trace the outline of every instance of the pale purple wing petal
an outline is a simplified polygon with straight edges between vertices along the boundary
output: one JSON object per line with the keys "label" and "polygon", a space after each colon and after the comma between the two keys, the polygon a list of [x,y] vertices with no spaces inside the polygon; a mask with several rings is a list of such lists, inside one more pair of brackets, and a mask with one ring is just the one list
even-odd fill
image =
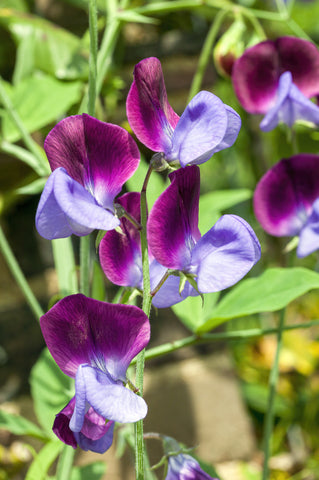
{"label": "pale purple wing petal", "polygon": [[171,150],[165,151],[166,160],[171,161],[178,160],[183,168],[188,164],[200,164],[208,160],[212,155],[224,138],[227,130],[228,117],[226,109],[223,103],[218,97],[211,93],[206,91],[201,91],[190,102],[183,113],[173,133]]}
{"label": "pale purple wing petal", "polygon": [[243,278],[259,259],[261,254],[259,241],[252,229],[246,221],[239,217],[234,215],[223,215],[216,223],[197,243],[192,252],[192,265],[197,268],[197,282],[198,288],[201,293],[207,293],[219,291],[229,287],[233,285]]}
{"label": "pale purple wing petal", "polygon": [[127,99],[126,107],[128,120],[133,131],[139,140],[150,149],[154,151],[165,152],[170,146],[172,133],[180,117],[173,110],[168,102],[166,90],[160,61],[156,57],[151,57],[143,60],[136,65],[134,71],[134,80],[130,89]]}
{"label": "pale purple wing petal", "polygon": [[294,83],[307,98],[309,98],[319,93],[319,51],[316,45],[307,40],[296,37],[291,37],[287,36],[278,38],[275,42],[276,48],[278,52],[280,61],[280,74],[286,71],[290,71],[292,75]]}
{"label": "pale purple wing petal", "polygon": [[[93,408],[98,414],[107,419],[123,423],[135,422],[145,417],[147,413],[147,406],[143,398],[137,395],[127,388],[120,384],[114,382],[103,372],[97,368],[93,368],[88,365],[82,365],[77,372],[76,383],[78,376],[82,376],[80,383],[85,385],[85,399]],[[70,424],[70,428],[79,432],[80,422],[77,418],[74,422],[72,417]],[[83,390],[80,391],[81,397],[79,401],[82,405]],[[76,404],[78,400],[77,382],[76,384]],[[78,416],[82,410],[80,405]],[[74,416],[76,416],[76,407],[74,411]]]}
{"label": "pale purple wing petal", "polygon": [[80,184],[71,178],[63,168],[57,168],[50,176],[43,191],[38,207],[36,215],[36,226],[39,233],[45,238],[52,240],[52,239],[68,237],[72,234],[80,236],[86,235],[96,229],[108,230],[114,228],[119,225],[120,221],[111,211],[105,209],[99,205],[91,194]]}
{"label": "pale purple wing petal", "polygon": [[307,222],[300,232],[299,237],[299,241],[297,249],[297,256],[301,258],[306,256],[310,254],[319,249],[319,200],[316,200],[313,205],[313,209],[311,214]]}
{"label": "pale purple wing petal", "polygon": [[74,436],[80,448],[85,451],[89,450],[101,454],[106,452],[111,446],[113,442],[113,435],[115,422],[109,420],[106,424],[103,418],[104,424],[103,430],[106,430],[104,434],[99,438],[93,439],[81,432],[74,432]]}
{"label": "pale purple wing petal", "polygon": [[148,237],[150,250],[158,262],[168,268],[184,270],[190,262],[191,250],[195,242],[200,238],[200,233],[198,229],[198,210],[200,179],[200,174],[198,166],[192,166],[184,169],[180,169],[170,174],[171,185],[162,193],[155,203],[150,213],[148,223]]}
{"label": "pale purple wing petal", "polygon": [[148,343],[150,336],[150,327],[148,318],[139,308],[134,306],[109,304],[102,302],[78,294],[63,298],[40,319],[41,330],[48,347],[54,359],[63,372],[74,378],[80,364],[103,364],[114,379],[125,378],[126,369],[131,361]]}
{"label": "pale purple wing petal", "polygon": [[319,162],[319,156],[308,154],[299,154],[282,160],[273,167],[265,174],[257,185],[254,195],[254,210],[257,219],[265,231],[276,236],[297,235],[305,224],[311,211],[313,203],[319,195],[319,178],[318,174]]}
{"label": "pale purple wing petal", "polygon": [[105,207],[112,209],[115,196],[120,192],[124,184],[133,174],[139,165],[140,155],[136,143],[126,130],[119,126],[102,122],[83,113],[83,119],[86,149],[88,160],[88,173],[86,183],[87,188],[92,192],[98,203]]}
{"label": "pale purple wing petal", "polygon": [[272,105],[274,101],[278,85],[279,71],[279,59],[277,50],[274,42],[270,40],[266,40],[246,50],[243,55],[236,60],[233,66],[232,75],[232,80],[234,89],[237,96],[244,109],[250,113],[266,113]]}
{"label": "pale purple wing petal", "polygon": [[166,308],[176,304],[184,300],[189,296],[197,296],[199,295],[195,289],[187,281],[181,294],[179,292],[180,278],[176,276],[170,276],[165,282],[158,292],[154,296],[152,301],[153,305],[157,308]]}
{"label": "pale purple wing petal", "polygon": [[[142,263],[140,241],[140,234],[137,228],[126,218],[122,217],[120,221],[120,225],[122,233],[114,230],[107,232],[100,243],[99,250],[99,255],[101,266],[107,278],[116,285],[137,287],[142,288]],[[117,199],[117,203],[123,206],[126,211],[140,224],[140,194],[135,192],[130,192]]]}
{"label": "pale purple wing petal", "polygon": [[50,165],[52,171],[59,167],[63,167],[73,179],[84,186],[85,184],[87,172],[87,162],[88,162],[86,149],[84,129],[83,119],[82,115],[74,115],[66,118],[59,122],[49,133],[44,142],[44,146]]}
{"label": "pale purple wing petal", "polygon": [[224,149],[232,146],[236,140],[241,127],[241,120],[239,115],[229,106],[224,104],[226,110],[227,118],[227,128],[224,136],[221,142],[217,145],[213,151],[215,153]]}

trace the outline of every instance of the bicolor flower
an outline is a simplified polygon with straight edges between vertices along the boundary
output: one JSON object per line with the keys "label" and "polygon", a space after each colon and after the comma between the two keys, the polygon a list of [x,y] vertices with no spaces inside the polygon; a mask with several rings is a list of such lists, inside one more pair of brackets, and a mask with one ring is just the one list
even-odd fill
{"label": "bicolor flower", "polygon": [[198,462],[191,456],[187,454],[183,453],[179,453],[181,449],[180,445],[173,438],[169,437],[164,437],[163,445],[164,447],[164,451],[168,457],[168,468],[167,475],[165,480],[217,480],[219,479],[214,479],[209,475],[203,471]]}
{"label": "bicolor flower", "polygon": [[127,117],[133,131],[139,140],[151,150],[157,152],[161,152],[168,163],[179,164],[183,167],[187,165],[200,164],[206,162],[215,153],[232,145],[236,140],[241,124],[240,117],[232,108],[225,104],[215,95],[207,91],[201,91],[190,102],[180,118],[174,111],[168,101],[161,64],[157,58],[151,57],[143,60],[136,65],[134,71],[134,80],[127,98]]}
{"label": "bicolor flower", "polygon": [[282,160],[271,168],[262,178],[257,185],[254,196],[254,210],[257,219],[265,231],[274,236],[299,236],[299,243],[297,249],[297,257],[303,257],[319,249],[319,156],[312,154],[300,154]]}
{"label": "bicolor flower", "polygon": [[[143,285],[142,257],[141,248],[140,233],[135,225],[123,216],[120,221],[121,232],[114,230],[107,232],[102,239],[99,246],[99,255],[101,266],[105,274],[110,281],[117,285],[142,289]],[[140,224],[140,193],[134,192],[129,192],[118,198],[117,201],[136,222]],[[155,288],[165,273],[167,269],[161,265],[154,259],[153,255],[149,251],[149,261],[151,288]]]}
{"label": "bicolor flower", "polygon": [[198,291],[187,281],[180,295],[179,290],[179,278],[174,276],[169,277],[155,296],[153,302],[155,306],[160,307],[170,306],[182,300],[190,295],[220,291],[238,282],[253,266],[260,259],[260,244],[254,232],[246,221],[235,215],[223,215],[212,228],[202,237],[198,227],[198,216],[200,181],[200,174],[198,166],[192,166],[184,169],[180,169],[170,174],[171,185],[162,193],[155,203],[150,213],[148,223],[148,238],[150,250],[157,261],[169,269],[180,271],[196,279]]}
{"label": "bicolor flower", "polygon": [[274,41],[266,40],[246,50],[242,56],[236,60],[232,72],[233,87],[238,98],[244,109],[250,113],[257,114],[266,114],[260,125],[262,131],[269,131],[276,127],[279,122],[285,122],[290,128],[298,119],[317,124],[319,123],[319,107],[308,99],[319,94],[319,51],[313,43],[303,39],[288,36],[281,37]]}
{"label": "bicolor flower", "polygon": [[102,122],[88,115],[84,114],[65,118],[54,127],[46,138],[44,146],[52,172],[44,188],[38,207],[36,215],[36,226],[39,233],[47,239],[65,238],[73,234],[80,236],[86,235],[95,229],[109,230],[118,226],[120,222],[115,213],[114,204],[114,199],[120,192],[126,180],[132,176],[139,164],[139,151],[132,137],[122,128],[118,126]]}
{"label": "bicolor flower", "polygon": [[150,336],[150,327],[148,318],[139,308],[134,306],[109,304],[91,299],[79,294],[75,294],[60,300],[52,309],[40,318],[41,329],[48,348],[59,367],[68,376],[75,379],[75,396],[57,416],[54,425],[54,431],[62,441],[75,447],[77,443],[82,448],[102,453],[112,444],[113,422],[127,423],[135,422],[145,417],[147,412],[147,406],[142,398],[126,387],[126,371],[131,361],[148,343]]}

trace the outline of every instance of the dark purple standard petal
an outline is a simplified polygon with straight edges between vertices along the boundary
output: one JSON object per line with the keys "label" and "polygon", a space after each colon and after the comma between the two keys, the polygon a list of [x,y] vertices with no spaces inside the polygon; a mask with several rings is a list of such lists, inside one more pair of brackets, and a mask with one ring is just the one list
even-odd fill
{"label": "dark purple standard petal", "polygon": [[[123,233],[113,230],[106,233],[100,243],[99,250],[99,255],[101,266],[105,274],[110,281],[117,285],[126,286],[142,287],[142,268],[140,238],[140,234],[137,228],[126,218],[122,217],[120,221],[120,226]],[[140,194],[135,192],[130,192],[117,199],[117,202],[140,224]]]}
{"label": "dark purple standard petal", "polygon": [[198,208],[200,184],[200,174],[198,166],[191,166],[176,171],[170,174],[171,185],[162,193],[155,203],[150,213],[147,227],[148,233],[149,247],[156,260],[167,268],[183,270],[189,265],[191,258],[191,251],[195,243],[200,237],[200,233],[198,227]]}
{"label": "dark purple standard petal", "polygon": [[313,202],[319,197],[319,178],[318,174],[319,164],[319,156],[310,154],[299,154],[282,160],[273,167],[265,174],[257,185],[254,196],[254,209],[256,217],[265,231],[276,236],[297,235],[306,223],[312,209]]}
{"label": "dark purple standard petal", "polygon": [[88,115],[85,114],[66,118],[57,124],[51,131],[47,137],[44,145],[52,171],[62,166],[72,178],[84,186],[96,199],[99,204],[106,208],[113,209],[113,201],[115,197],[121,190],[126,180],[132,176],[139,164],[139,154],[137,146],[127,131],[118,126],[102,122]]}
{"label": "dark purple standard petal", "polygon": [[81,236],[87,235],[95,229],[100,229],[105,230],[114,229],[120,223],[117,217],[111,212],[101,207],[90,193],[80,184],[69,176],[64,168],[57,168],[50,176],[45,186],[37,209],[36,218],[36,227],[41,236],[50,240],[58,238],[64,238],[74,234]]}
{"label": "dark purple standard petal", "polygon": [[128,120],[133,131],[139,140],[151,150],[161,152],[165,151],[170,147],[172,135],[179,118],[168,103],[166,90],[160,61],[156,57],[151,57],[143,60],[136,65],[134,71],[134,80],[130,89],[127,99],[126,107]]}
{"label": "dark purple standard petal", "polygon": [[71,377],[75,377],[78,367],[82,364],[89,364],[108,372],[114,380],[125,379],[126,370],[132,359],[147,345],[150,335],[150,327],[148,318],[138,307],[123,305],[110,304],[91,299],[79,294],[66,297],[61,300],[44,315],[40,318],[40,325],[44,338],[51,353],[56,362],[63,372]]}
{"label": "dark purple standard petal", "polygon": [[233,285],[246,275],[260,258],[261,254],[260,244],[254,232],[248,223],[240,217],[233,215],[223,215],[216,223],[197,243],[194,248],[192,254],[192,266],[196,268],[198,290],[202,293],[207,293],[220,291]]}

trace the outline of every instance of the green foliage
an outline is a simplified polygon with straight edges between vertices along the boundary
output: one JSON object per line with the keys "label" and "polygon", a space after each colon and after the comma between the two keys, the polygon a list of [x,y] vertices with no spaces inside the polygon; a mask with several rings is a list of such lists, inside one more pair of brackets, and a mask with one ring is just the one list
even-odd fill
{"label": "green foliage", "polygon": [[5,429],[16,435],[26,435],[41,439],[41,440],[46,441],[48,438],[44,432],[36,425],[23,417],[7,412],[4,410],[0,410],[0,428]]}
{"label": "green foliage", "polygon": [[[11,86],[7,85],[8,94],[12,101],[14,108],[25,126],[28,132],[33,132],[47,125],[66,113],[71,106],[80,100],[81,92],[81,82],[73,82],[65,83],[43,74],[38,76],[29,77],[15,86]],[[21,137],[20,133],[9,117],[8,112],[3,112],[2,133],[5,140],[9,142],[17,142]]]}
{"label": "green foliage", "polygon": [[[51,438],[56,438],[52,431],[52,427],[55,416],[70,400],[72,396],[70,389],[70,379],[65,375],[61,371],[53,359],[48,349],[44,349],[39,359],[32,369],[30,378],[31,392],[34,403],[35,412],[39,422],[45,431]],[[63,445],[60,441],[59,444]]]}
{"label": "green foliage", "polygon": [[219,297],[219,292],[204,295],[204,304],[200,297],[188,297],[182,302],[172,306],[172,309],[177,316],[186,327],[193,332],[195,332],[211,318],[212,312],[217,301]]}
{"label": "green foliage", "polygon": [[319,288],[319,276],[317,273],[301,267],[287,269],[283,268],[271,268],[266,270],[263,274],[256,278],[243,280],[221,299],[213,311],[209,320],[198,328],[196,332],[206,332],[230,319],[250,315],[256,313],[280,310],[290,303],[293,300],[312,289]]}
{"label": "green foliage", "polygon": [[36,454],[34,459],[26,475],[25,480],[45,480],[47,477],[47,473],[50,467],[61,451],[63,447],[62,441],[52,440],[43,447],[38,454]]}
{"label": "green foliage", "polygon": [[80,467],[74,467],[71,472],[71,476],[70,480],[100,480],[101,478],[104,474],[106,470],[106,466],[104,462],[96,462]]}

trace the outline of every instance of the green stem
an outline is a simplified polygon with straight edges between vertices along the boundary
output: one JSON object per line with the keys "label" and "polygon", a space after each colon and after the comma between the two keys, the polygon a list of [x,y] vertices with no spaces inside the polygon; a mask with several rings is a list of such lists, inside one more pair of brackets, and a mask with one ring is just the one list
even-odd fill
{"label": "green stem", "polygon": [[[146,351],[145,356],[145,360],[149,360],[155,358],[165,355],[188,346],[192,346],[222,340],[234,340],[247,339],[266,335],[277,334],[279,330],[276,328],[254,328],[256,329],[241,330],[232,332],[210,333],[199,336],[197,335],[193,335],[180,340],[163,344],[157,347],[152,348]],[[304,328],[309,328],[315,326],[319,326],[319,320],[314,320],[312,321],[283,327],[283,331],[290,330],[294,330]]]}
{"label": "green stem", "polygon": [[[150,315],[151,303],[152,299],[151,294],[149,267],[148,246],[146,229],[147,219],[147,202],[146,193],[148,181],[153,167],[150,165],[147,173],[144,182],[141,192],[141,223],[142,229],[140,230],[143,274],[143,299],[142,308],[144,313],[149,317]],[[135,462],[136,480],[144,480],[144,450],[143,427],[143,420],[139,420],[135,425]],[[141,396],[143,395],[144,363],[145,349],[137,356],[136,365],[136,386],[138,389]]]}
{"label": "green stem", "polygon": [[71,471],[73,466],[73,461],[75,453],[75,451],[71,446],[67,445],[65,445],[61,454],[59,458],[57,469],[56,480],[69,480],[71,475]]}
{"label": "green stem", "polygon": [[285,309],[280,312],[280,316],[277,334],[277,346],[272,368],[270,373],[269,382],[269,393],[267,410],[265,420],[263,443],[264,454],[264,458],[262,480],[268,480],[269,476],[269,468],[268,464],[269,460],[271,445],[271,440],[274,422],[274,404],[276,393],[278,379],[279,373],[279,362],[280,352],[282,344],[282,335],[284,327]]}
{"label": "green stem", "polygon": [[199,92],[205,72],[211,56],[214,43],[222,22],[227,13],[227,10],[220,10],[217,14],[213,23],[207,35],[203,46],[200,55],[197,69],[193,79],[189,94],[188,102]]}
{"label": "green stem", "polygon": [[87,296],[91,295],[90,294],[90,235],[86,235],[88,236],[81,237],[80,242],[80,292]]}
{"label": "green stem", "polygon": [[97,11],[96,0],[89,0],[89,20],[90,42],[89,72],[88,102],[87,110],[89,115],[94,116],[95,114],[96,91],[97,71],[97,63],[98,41]]}
{"label": "green stem", "polygon": [[0,249],[4,257],[11,272],[22,292],[33,313],[37,320],[43,315],[43,311],[38,301],[32,291],[17,261],[5,236],[2,228],[0,225]]}
{"label": "green stem", "polygon": [[48,175],[50,171],[49,165],[44,155],[42,155],[40,146],[34,141],[14,108],[10,98],[7,94],[2,82],[2,78],[0,76],[0,100],[5,108],[6,111],[11,120],[19,131],[23,141],[28,150],[32,153],[37,161],[37,166],[32,168],[40,175]]}

